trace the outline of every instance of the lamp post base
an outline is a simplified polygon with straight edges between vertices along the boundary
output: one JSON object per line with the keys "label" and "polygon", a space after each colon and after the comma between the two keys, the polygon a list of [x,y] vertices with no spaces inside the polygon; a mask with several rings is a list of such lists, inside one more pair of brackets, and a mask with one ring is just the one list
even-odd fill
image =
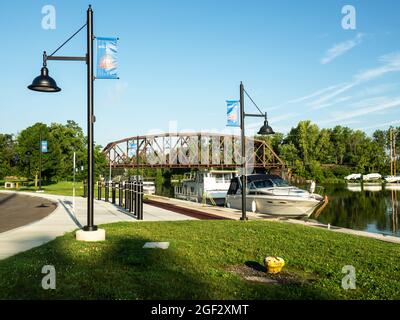
{"label": "lamp post base", "polygon": [[92,226],[87,226],[87,225],[83,227],[83,230],[86,231],[97,231],[98,229],[98,227],[94,225]]}
{"label": "lamp post base", "polygon": [[99,229],[91,231],[87,231],[83,229],[76,231],[76,240],[79,241],[94,242],[101,241],[105,241],[105,230],[103,229]]}

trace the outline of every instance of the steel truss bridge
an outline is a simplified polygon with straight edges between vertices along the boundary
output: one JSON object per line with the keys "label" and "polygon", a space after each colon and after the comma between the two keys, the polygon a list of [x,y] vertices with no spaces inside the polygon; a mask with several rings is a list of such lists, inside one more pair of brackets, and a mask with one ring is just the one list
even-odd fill
{"label": "steel truss bridge", "polygon": [[[103,150],[108,160],[109,165],[113,168],[203,168],[226,169],[238,168],[242,166],[241,147],[240,136],[230,135],[224,135],[212,133],[202,133],[167,133],[151,135],[131,137],[109,143]],[[285,167],[284,163],[266,142],[246,137],[246,164],[248,168],[254,168],[277,169],[282,172]]]}

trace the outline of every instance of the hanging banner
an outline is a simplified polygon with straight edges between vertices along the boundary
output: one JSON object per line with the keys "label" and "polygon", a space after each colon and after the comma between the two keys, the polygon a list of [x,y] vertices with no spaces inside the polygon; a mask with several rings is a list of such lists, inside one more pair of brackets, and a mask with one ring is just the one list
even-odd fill
{"label": "hanging banner", "polygon": [[42,140],[41,143],[41,152],[43,153],[47,153],[48,151],[48,142],[46,140]]}
{"label": "hanging banner", "polygon": [[117,60],[117,42],[118,38],[113,38],[97,37],[97,72],[96,79],[118,79],[117,72],[118,61]]}
{"label": "hanging banner", "polygon": [[136,143],[130,143],[129,145],[128,152],[128,156],[131,157],[135,156],[136,155],[136,151],[137,145]]}
{"label": "hanging banner", "polygon": [[239,115],[240,101],[236,101],[228,100],[226,101],[227,105],[227,126],[240,127],[240,119]]}

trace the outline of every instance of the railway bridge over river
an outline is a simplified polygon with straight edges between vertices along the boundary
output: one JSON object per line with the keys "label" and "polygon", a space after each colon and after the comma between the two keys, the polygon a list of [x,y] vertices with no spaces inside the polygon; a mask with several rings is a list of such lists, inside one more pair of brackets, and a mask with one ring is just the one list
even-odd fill
{"label": "railway bridge over river", "polygon": [[[241,136],[199,132],[197,133],[165,133],[130,137],[109,143],[102,151],[106,156],[110,167],[115,168],[199,168],[230,169],[242,167],[241,146]],[[249,169],[263,168],[269,170],[276,170],[281,173],[285,167],[284,163],[268,144],[264,141],[246,137],[246,164]]]}

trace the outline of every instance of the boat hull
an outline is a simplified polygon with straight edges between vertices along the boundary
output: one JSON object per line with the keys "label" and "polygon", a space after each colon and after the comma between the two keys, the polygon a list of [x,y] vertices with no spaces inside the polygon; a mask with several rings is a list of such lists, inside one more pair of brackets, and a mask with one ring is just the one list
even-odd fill
{"label": "boat hull", "polygon": [[[323,202],[323,198],[317,194],[315,197],[305,198],[287,199],[287,197],[267,196],[264,195],[260,196],[254,195],[256,196],[247,196],[246,203],[246,211],[253,211],[253,201],[255,204],[255,210],[257,213],[275,216],[300,218],[303,217],[309,217]],[[226,206],[232,208],[241,209],[241,195],[236,195],[234,196],[227,196],[226,202]]]}

